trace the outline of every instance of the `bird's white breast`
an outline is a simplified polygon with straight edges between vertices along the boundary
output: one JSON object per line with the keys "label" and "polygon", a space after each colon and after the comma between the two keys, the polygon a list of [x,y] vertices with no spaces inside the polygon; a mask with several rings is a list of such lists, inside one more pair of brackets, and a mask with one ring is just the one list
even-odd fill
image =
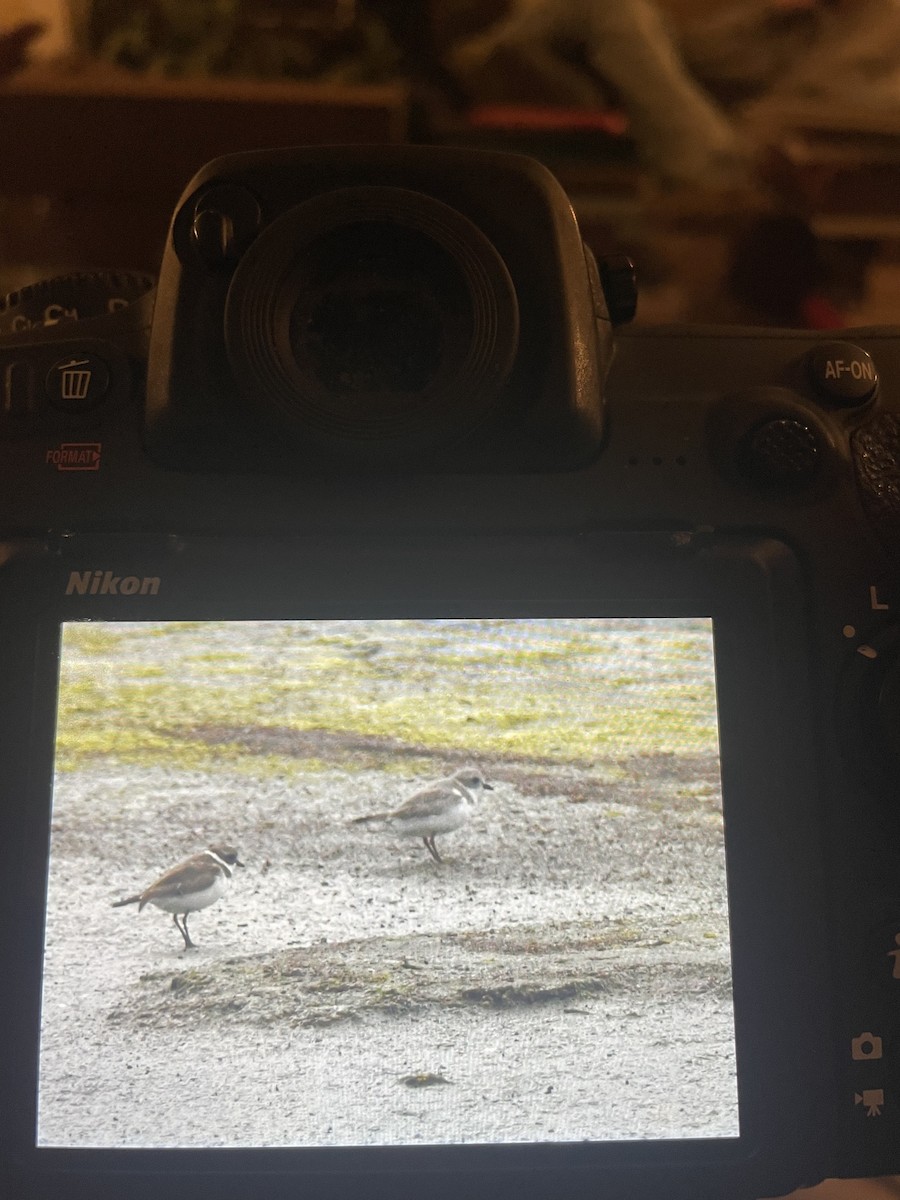
{"label": "bird's white breast", "polygon": [[452,797],[442,811],[419,815],[396,814],[390,821],[391,828],[396,832],[401,832],[410,836],[431,836],[452,831],[460,827],[467,819],[469,805],[463,797]]}
{"label": "bird's white breast", "polygon": [[148,901],[158,908],[167,912],[180,914],[193,912],[204,908],[213,903],[221,897],[227,889],[228,880],[224,873],[219,874],[214,882],[204,890],[192,893],[186,893],[178,896],[153,897]]}

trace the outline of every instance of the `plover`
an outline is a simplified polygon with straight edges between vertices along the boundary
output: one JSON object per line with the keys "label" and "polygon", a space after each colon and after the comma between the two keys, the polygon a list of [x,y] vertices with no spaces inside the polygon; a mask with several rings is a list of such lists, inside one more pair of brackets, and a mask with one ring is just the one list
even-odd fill
{"label": "plover", "polygon": [[391,811],[355,818],[352,823],[362,825],[372,832],[387,831],[406,836],[420,836],[432,857],[437,863],[442,861],[435,844],[436,835],[451,832],[464,824],[474,808],[482,790],[493,790],[479,769],[469,766],[414,793],[397,808]]}
{"label": "plover", "polygon": [[236,850],[229,846],[219,844],[189,858],[167,871],[142,892],[113,903],[114,908],[136,903],[140,912],[148,903],[173,915],[173,921],[184,939],[185,949],[195,948],[188,931],[187,920],[189,914],[209,906],[223,895],[232,876],[234,866],[244,867]]}

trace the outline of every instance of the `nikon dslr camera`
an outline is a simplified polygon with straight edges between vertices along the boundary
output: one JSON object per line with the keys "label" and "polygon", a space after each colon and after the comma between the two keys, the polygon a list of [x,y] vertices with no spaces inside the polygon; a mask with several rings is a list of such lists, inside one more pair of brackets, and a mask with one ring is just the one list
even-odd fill
{"label": "nikon dslr camera", "polygon": [[900,341],[895,331],[624,330],[635,302],[628,264],[585,251],[567,197],[545,169],[525,158],[414,147],[334,148],[242,154],[212,162],[188,185],[169,228],[158,286],[126,274],[50,283],[9,298],[0,320],[0,571],[3,831],[2,1183],[8,1196],[353,1197],[768,1196],[822,1179],[900,1172]]}

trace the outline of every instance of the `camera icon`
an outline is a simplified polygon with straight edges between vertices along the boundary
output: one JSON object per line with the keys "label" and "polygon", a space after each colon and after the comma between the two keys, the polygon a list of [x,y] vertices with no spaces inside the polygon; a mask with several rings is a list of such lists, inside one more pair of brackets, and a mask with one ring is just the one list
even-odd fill
{"label": "camera icon", "polygon": [[880,1059],[883,1055],[882,1039],[867,1031],[851,1039],[851,1054],[853,1060],[861,1060]]}

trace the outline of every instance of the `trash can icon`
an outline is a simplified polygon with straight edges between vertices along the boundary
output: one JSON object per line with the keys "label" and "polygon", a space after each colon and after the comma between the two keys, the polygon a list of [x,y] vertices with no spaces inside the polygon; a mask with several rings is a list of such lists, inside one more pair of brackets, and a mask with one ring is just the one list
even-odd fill
{"label": "trash can icon", "polygon": [[87,399],[89,392],[92,373],[90,366],[90,360],[77,360],[73,359],[59,367],[60,375],[60,395],[63,400],[72,401],[81,401]]}

